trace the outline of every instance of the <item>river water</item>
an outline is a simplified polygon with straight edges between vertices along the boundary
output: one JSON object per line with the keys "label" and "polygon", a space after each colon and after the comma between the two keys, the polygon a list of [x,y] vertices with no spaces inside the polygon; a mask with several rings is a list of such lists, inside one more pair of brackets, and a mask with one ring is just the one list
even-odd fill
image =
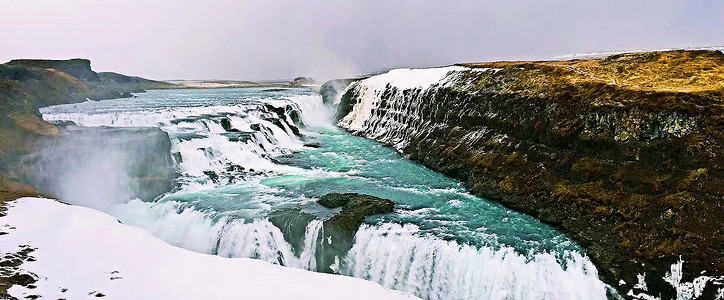
{"label": "river water", "polygon": [[[142,228],[170,244],[194,251],[222,256],[255,258],[286,266],[324,272],[333,272],[377,282],[386,287],[411,293],[426,299],[606,299],[606,285],[599,280],[596,269],[577,244],[561,233],[529,216],[511,211],[498,204],[469,194],[458,181],[434,172],[419,164],[402,158],[393,149],[363,138],[351,135],[333,126],[331,120],[332,108],[323,106],[320,95],[303,89],[209,89],[155,90],[139,94],[135,98],[88,102],[41,108],[44,119],[51,121],[71,121],[81,126],[158,127],[169,134],[172,154],[179,176],[176,189],[152,201],[133,199],[115,199],[102,209],[126,223]],[[396,203],[395,213],[369,217],[357,233],[351,251],[338,255],[338,262],[329,265],[318,263],[316,254],[331,240],[322,231],[322,221],[337,212],[315,203],[320,196],[333,192],[356,192],[390,199]],[[302,221],[303,230],[288,230],[270,218],[293,221],[295,214],[313,216]],[[102,202],[114,197],[98,194],[98,201]]]}

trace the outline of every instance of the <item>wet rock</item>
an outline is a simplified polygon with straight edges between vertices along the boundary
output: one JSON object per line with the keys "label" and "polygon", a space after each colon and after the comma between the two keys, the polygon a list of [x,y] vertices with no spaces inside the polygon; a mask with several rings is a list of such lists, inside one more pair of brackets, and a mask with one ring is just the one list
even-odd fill
{"label": "wet rock", "polygon": [[349,84],[356,79],[334,79],[326,82],[320,87],[319,94],[322,95],[324,105],[333,105],[335,101],[339,98],[341,93]]}
{"label": "wet rock", "polygon": [[244,167],[234,164],[229,164],[226,170],[229,172],[242,172],[246,169]]}
{"label": "wet rock", "polygon": [[[724,177],[723,92],[720,84],[708,76],[723,73],[724,56],[721,52],[670,51],[618,55],[602,60],[559,62],[486,63],[468,65],[474,68],[496,68],[459,71],[447,77],[445,84],[422,88],[400,89],[393,85],[367,86],[358,81],[349,86],[338,107],[338,118],[355,115],[348,113],[364,100],[373,111],[369,118],[356,123],[341,123],[357,135],[368,137],[395,147],[402,155],[421,162],[432,169],[462,180],[473,193],[499,202],[515,210],[532,215],[564,232],[578,242],[596,265],[602,279],[625,294],[640,274],[646,273],[650,294],[675,299],[676,291],[662,279],[680,257],[685,262],[684,283],[702,274],[724,274],[724,240],[723,221]],[[684,88],[670,84],[680,75],[678,70],[685,70],[691,84]],[[584,72],[600,72],[597,80]],[[617,286],[619,278],[630,284]],[[703,63],[717,68],[702,68]]]}
{"label": "wet rock", "polygon": [[239,130],[234,128],[233,127],[229,118],[222,118],[220,123],[223,129],[227,131],[228,132],[239,132]]}
{"label": "wet rock", "polygon": [[253,133],[251,132],[242,132],[235,129],[232,130],[234,131],[230,132],[222,133],[221,135],[226,137],[229,141],[234,142],[240,142],[244,143],[251,140],[253,137]]}
{"label": "wet rock", "polygon": [[209,177],[212,181],[213,182],[217,184],[219,183],[219,177],[217,173],[213,171],[207,170],[202,172]]}
{"label": "wet rock", "polygon": [[318,203],[328,208],[335,208],[342,207],[341,212],[324,222],[325,228],[330,230],[336,232],[354,235],[359,227],[363,222],[365,217],[377,214],[389,213],[393,212],[394,207],[394,203],[390,200],[368,195],[353,193],[332,193],[321,197]]}
{"label": "wet rock", "polygon": [[364,221],[366,217],[377,214],[389,213],[393,212],[394,207],[394,203],[390,200],[368,195],[353,193],[332,193],[321,197],[318,203],[323,206],[329,208],[342,208],[340,212],[323,222],[324,237],[321,246],[322,251],[318,251],[317,256],[319,271],[326,272],[335,272],[330,267],[336,260],[340,260],[351,248],[354,242],[354,237],[357,231]]}
{"label": "wet rock", "polygon": [[[137,128],[95,127],[70,127],[64,128],[57,136],[47,136],[37,140],[33,151],[19,157],[4,167],[20,181],[29,183],[40,192],[59,199],[66,199],[70,202],[92,204],[97,201],[75,186],[87,185],[105,189],[108,194],[119,198],[139,198],[145,201],[150,201],[172,189],[175,185],[174,180],[178,175],[175,169],[176,160],[172,156],[170,136],[159,128],[141,127]],[[98,182],[103,182],[103,186],[99,186]]]}
{"label": "wet rock", "polygon": [[269,220],[273,225],[281,230],[285,240],[290,243],[295,254],[295,255],[299,255],[303,249],[303,244],[307,225],[316,218],[312,215],[304,212],[298,207],[273,212],[269,219]]}

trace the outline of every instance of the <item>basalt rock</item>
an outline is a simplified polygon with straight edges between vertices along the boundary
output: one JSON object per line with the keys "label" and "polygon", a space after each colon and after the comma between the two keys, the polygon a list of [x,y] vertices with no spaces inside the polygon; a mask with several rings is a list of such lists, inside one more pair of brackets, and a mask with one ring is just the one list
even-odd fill
{"label": "basalt rock", "polygon": [[289,209],[285,209],[273,212],[269,219],[269,220],[273,225],[281,230],[285,240],[289,242],[295,255],[299,256],[303,249],[303,246],[306,229],[308,225],[315,217],[309,213],[303,212],[301,208],[291,208]]}
{"label": "basalt rock", "polygon": [[335,256],[337,261],[341,260],[353,245],[355,234],[364,221],[366,217],[377,214],[390,213],[394,210],[394,202],[389,200],[373,196],[354,193],[331,193],[321,197],[318,203],[323,206],[329,208],[341,208],[340,212],[323,222],[323,229],[324,235],[322,243],[322,251],[319,251],[317,258],[318,264],[323,272],[328,272],[333,271],[328,267],[335,263]]}
{"label": "basalt rock", "polygon": [[342,93],[349,84],[356,80],[354,79],[334,79],[326,82],[320,87],[319,94],[322,96],[324,105],[333,105],[338,100]]}
{"label": "basalt rock", "polygon": [[347,89],[338,108],[340,125],[360,135],[394,146],[400,153],[433,169],[462,180],[473,193],[499,202],[511,208],[534,216],[558,228],[582,245],[596,265],[602,279],[625,294],[637,281],[636,275],[645,273],[649,295],[676,296],[674,288],[662,279],[680,257],[685,262],[683,282],[690,281],[705,271],[707,275],[722,275],[724,271],[724,90],[719,80],[724,72],[724,54],[718,51],[670,51],[616,55],[604,59],[544,62],[510,62],[471,64],[445,75],[440,82],[427,87],[397,88],[394,83],[358,81]]}
{"label": "basalt rock", "polygon": [[106,198],[116,197],[120,200],[138,198],[149,201],[175,188],[174,180],[177,176],[174,160],[171,154],[171,143],[167,133],[157,128],[69,127],[64,128],[58,135],[38,138],[32,149],[10,161],[0,161],[0,168],[6,170],[10,177],[29,184],[44,194],[63,200],[93,205],[93,198],[97,198],[100,193]]}

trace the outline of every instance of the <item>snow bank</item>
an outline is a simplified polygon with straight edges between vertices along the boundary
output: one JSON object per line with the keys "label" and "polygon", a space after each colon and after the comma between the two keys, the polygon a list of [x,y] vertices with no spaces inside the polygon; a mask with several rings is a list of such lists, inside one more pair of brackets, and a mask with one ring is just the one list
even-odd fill
{"label": "snow bank", "polygon": [[20,245],[28,245],[38,249],[31,254],[37,260],[26,262],[20,267],[39,276],[35,290],[13,285],[9,292],[12,296],[23,298],[27,295],[37,295],[51,299],[63,298],[68,299],[96,298],[96,293],[103,293],[107,299],[416,299],[412,296],[386,289],[377,284],[359,279],[336,275],[324,274],[273,265],[259,260],[239,258],[227,258],[197,253],[171,246],[140,229],[119,223],[116,219],[104,213],[87,208],[62,204],[54,200],[35,198],[23,198],[10,203],[7,216],[0,219],[0,225],[9,228],[9,233],[0,237],[0,253],[18,252]]}
{"label": "snow bank", "polygon": [[409,69],[411,68],[394,69],[382,74],[370,77],[361,81],[361,84],[368,86],[373,86],[378,89],[383,90],[389,84],[399,89],[428,88],[432,85],[438,83],[450,72],[467,70],[469,68],[457,66],[450,66],[446,67],[430,68]]}
{"label": "snow bank", "polygon": [[436,84],[440,84],[449,74],[461,71],[469,70],[469,68],[457,66],[450,66],[446,67],[419,69],[394,69],[382,74],[373,76],[366,79],[362,80],[357,84],[350,85],[347,89],[356,87],[360,89],[357,97],[362,99],[352,107],[352,111],[337,124],[346,129],[354,131],[362,130],[366,121],[372,117],[372,112],[380,106],[379,98],[386,89],[388,85],[397,88],[399,91],[418,88],[425,90]]}

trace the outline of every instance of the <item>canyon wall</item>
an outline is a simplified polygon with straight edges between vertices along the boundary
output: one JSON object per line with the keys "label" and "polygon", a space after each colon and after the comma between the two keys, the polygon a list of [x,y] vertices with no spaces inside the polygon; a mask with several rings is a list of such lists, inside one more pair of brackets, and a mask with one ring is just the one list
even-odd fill
{"label": "canyon wall", "polygon": [[[30,170],[26,163],[38,155],[37,151],[50,144],[71,146],[70,137],[84,139],[83,135],[77,136],[43,120],[38,110],[42,107],[59,104],[74,103],[92,100],[132,97],[132,93],[142,92],[147,89],[174,88],[173,84],[136,77],[107,72],[96,72],[92,70],[90,61],[85,59],[72,59],[68,60],[15,60],[0,65],[0,202],[24,196],[35,196],[41,193],[34,188],[48,193],[47,187],[30,187],[41,182],[29,179],[50,175],[25,173],[21,170]],[[168,185],[167,178],[155,182],[159,187]],[[168,177],[166,172],[160,172],[162,177]]]}
{"label": "canyon wall", "polygon": [[[472,192],[538,218],[557,227],[581,244],[598,267],[600,276],[625,294],[640,282],[637,275],[644,275],[648,294],[676,295],[678,291],[664,278],[681,258],[685,263],[684,281],[703,274],[714,275],[724,273],[724,141],[724,54],[718,51],[671,51],[613,55],[607,58],[571,61],[482,63],[430,69],[400,69],[354,82],[343,92],[338,108],[339,125],[354,133],[395,147],[402,155],[418,161],[433,169],[462,180]],[[711,285],[703,291],[707,296],[717,292]]]}

